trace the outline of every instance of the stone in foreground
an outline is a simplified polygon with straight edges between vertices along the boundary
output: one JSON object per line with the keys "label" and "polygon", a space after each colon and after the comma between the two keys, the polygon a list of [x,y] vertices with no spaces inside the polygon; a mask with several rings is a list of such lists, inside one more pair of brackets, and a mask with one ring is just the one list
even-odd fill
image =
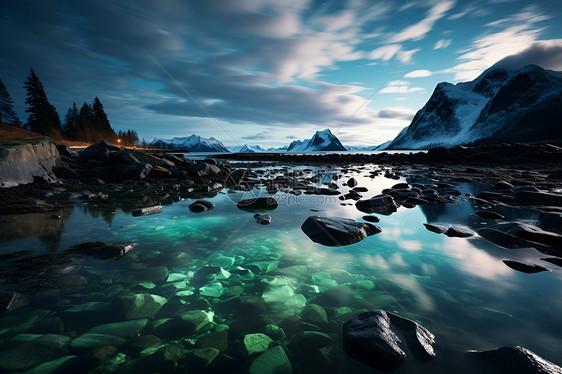
{"label": "stone in foreground", "polygon": [[376,369],[386,372],[392,371],[398,368],[404,364],[406,360],[406,355],[399,345],[401,341],[391,329],[389,316],[382,310],[363,313],[347,321],[343,327],[343,344],[345,352],[353,358]]}
{"label": "stone in foreground", "polygon": [[342,246],[352,244],[360,241],[368,236],[376,234],[382,231],[380,227],[369,223],[359,222],[351,219],[334,217],[311,216],[306,219],[301,228],[306,235],[313,241],[328,246]]}
{"label": "stone in foreground", "polygon": [[539,356],[533,352],[525,348],[518,346],[513,347],[501,347],[493,350],[483,351],[471,351],[470,353],[477,356],[493,368],[495,373],[502,374],[510,374],[514,373],[527,374],[562,374],[562,368],[547,360]]}
{"label": "stone in foreground", "polygon": [[249,374],[292,374],[293,370],[291,364],[283,347],[278,345],[270,349],[255,359],[252,363],[249,370]]}

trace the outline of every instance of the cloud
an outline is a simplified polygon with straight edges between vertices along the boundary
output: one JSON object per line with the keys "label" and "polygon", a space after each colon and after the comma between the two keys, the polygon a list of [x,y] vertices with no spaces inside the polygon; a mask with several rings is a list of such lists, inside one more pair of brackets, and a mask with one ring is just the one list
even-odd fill
{"label": "cloud", "polygon": [[390,43],[397,43],[409,40],[414,40],[414,41],[423,39],[432,29],[437,20],[443,17],[454,5],[454,1],[441,1],[434,5],[427,13],[425,18],[416,24],[410,26],[393,36],[389,40]]}
{"label": "cloud", "polygon": [[271,131],[262,131],[264,132],[257,133],[253,135],[245,136],[242,137],[242,139],[251,140],[270,140],[274,139],[274,133],[273,135]]}
{"label": "cloud", "polygon": [[434,47],[434,50],[440,49],[448,47],[451,43],[451,39],[442,39],[438,41],[437,41]]}
{"label": "cloud", "polygon": [[494,65],[498,66],[502,66],[507,68],[518,69],[526,65],[533,64],[540,66],[546,69],[562,71],[562,39],[554,39],[556,40],[541,41],[537,41],[528,48],[517,54],[506,57]]}
{"label": "cloud", "polygon": [[389,107],[391,108],[385,108],[378,111],[378,117],[388,119],[396,119],[408,121],[412,120],[415,114],[415,111],[403,108],[395,108]]}
{"label": "cloud", "polygon": [[395,58],[401,62],[406,63],[411,60],[414,54],[419,51],[419,49],[403,50],[402,45],[398,44],[390,44],[375,49],[370,52],[368,57],[373,60],[378,60],[387,61],[391,59],[391,58]]}
{"label": "cloud", "polygon": [[284,137],[287,139],[297,139],[297,137],[292,135],[288,135]]}
{"label": "cloud", "polygon": [[432,76],[432,72],[428,70],[422,69],[420,70],[415,70],[408,73],[404,75],[404,78],[417,78],[428,77]]}
{"label": "cloud", "polygon": [[473,39],[468,48],[459,52],[463,53],[458,57],[459,64],[446,71],[455,73],[454,80],[471,80],[475,78],[485,70],[500,60],[506,57],[514,54],[518,54],[529,48],[534,44],[538,42],[545,43],[552,43],[556,41],[539,41],[538,38],[543,29],[536,25],[547,18],[534,7],[528,7],[512,16],[488,23],[487,27],[491,29],[490,30]]}
{"label": "cloud", "polygon": [[412,87],[405,85],[401,85],[403,86],[388,86],[379,91],[380,94],[393,94],[398,93],[402,94],[407,93],[420,93],[425,92],[425,89],[421,87]]}

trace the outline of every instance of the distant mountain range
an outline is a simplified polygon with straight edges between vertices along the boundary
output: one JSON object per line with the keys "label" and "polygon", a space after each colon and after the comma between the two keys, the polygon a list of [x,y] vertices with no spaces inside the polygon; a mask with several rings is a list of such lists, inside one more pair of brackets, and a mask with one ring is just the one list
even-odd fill
{"label": "distant mountain range", "polygon": [[426,149],[441,146],[447,147],[463,144],[489,144],[507,142],[533,142],[562,141],[562,72],[545,70],[538,66],[531,64],[517,70],[498,63],[485,71],[475,80],[454,85],[446,82],[438,84],[431,97],[422,109],[417,112],[411,124],[400,133],[386,149]]}
{"label": "distant mountain range", "polygon": [[304,141],[298,140],[291,142],[287,148],[287,152],[303,152],[326,151],[348,151],[341,143],[337,137],[331,133],[330,129],[326,129],[322,131],[317,131],[311,139],[305,139]]}
{"label": "distant mountain range", "polygon": [[172,139],[163,139],[155,138],[149,145],[156,148],[186,150],[190,152],[229,152],[229,150],[218,140],[212,137],[210,138],[205,138],[194,134],[188,137],[176,137]]}

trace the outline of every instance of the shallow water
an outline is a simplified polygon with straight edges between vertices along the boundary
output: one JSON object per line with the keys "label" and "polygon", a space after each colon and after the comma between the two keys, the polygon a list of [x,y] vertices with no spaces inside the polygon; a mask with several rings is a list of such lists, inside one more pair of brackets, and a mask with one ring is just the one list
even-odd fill
{"label": "shallow water", "polygon": [[[181,311],[200,309],[214,311],[214,321],[198,334],[186,334],[162,340],[179,342],[187,349],[194,348],[193,342],[207,330],[214,331],[221,325],[229,325],[229,355],[237,357],[239,341],[245,333],[264,332],[263,326],[256,327],[232,310],[224,309],[222,294],[236,286],[243,287],[243,294],[260,296],[267,302],[267,323],[278,325],[291,316],[299,317],[307,301],[327,308],[330,323],[319,327],[333,339],[328,355],[335,372],[371,372],[375,371],[347,357],[342,351],[340,325],[333,323],[346,313],[382,308],[418,321],[437,336],[437,357],[433,362],[423,363],[411,360],[397,372],[445,372],[462,364],[462,351],[485,350],[501,346],[520,345],[560,365],[562,344],[560,313],[562,309],[562,270],[545,262],[539,263],[553,271],[534,274],[520,273],[506,266],[501,260],[546,257],[531,249],[504,250],[477,237],[471,239],[451,238],[427,231],[421,223],[465,224],[483,220],[475,216],[471,203],[463,195],[453,204],[433,204],[411,209],[401,208],[391,216],[380,216],[382,232],[346,247],[328,247],[312,242],[299,227],[310,214],[359,219],[364,215],[352,205],[342,206],[338,196],[276,194],[280,206],[270,213],[273,223],[265,226],[256,224],[253,213],[240,211],[234,202],[256,195],[267,195],[264,189],[247,192],[221,193],[209,200],[216,204],[216,209],[199,214],[191,213],[187,207],[194,199],[187,199],[165,206],[162,213],[138,218],[118,210],[81,205],[59,213],[61,219],[50,218],[54,213],[7,217],[0,235],[0,254],[27,249],[35,254],[58,253],[79,243],[94,241],[139,243],[132,251],[117,261],[90,259],[54,268],[17,283],[0,283],[1,289],[21,291],[28,305],[0,317],[0,343],[7,349],[26,337],[18,334],[56,333],[75,338],[97,325],[125,320],[114,308],[86,315],[67,311],[74,306],[92,302],[113,302],[118,296],[145,293],[163,296],[169,301],[150,321],[149,325],[160,319],[172,317]],[[352,176],[370,191],[362,194],[368,198],[401,181],[377,177],[367,178],[368,169],[345,173],[338,183],[344,194],[348,189],[340,183]],[[124,346],[117,347],[120,355],[99,372],[121,372],[128,361],[140,357]],[[313,358],[293,353],[289,358],[296,372],[310,372]],[[202,267],[221,266],[226,272],[211,281],[193,277]],[[60,284],[60,276],[82,275],[88,284]],[[44,328],[41,321],[59,319],[63,321],[57,332]],[[477,193],[483,186],[463,183],[456,186],[464,193]],[[517,211],[517,219],[536,220],[536,213]],[[4,260],[2,270],[10,269],[10,260]],[[174,277],[161,276],[162,266]],[[247,367],[252,360],[239,355]],[[79,355],[83,350],[70,350]]]}

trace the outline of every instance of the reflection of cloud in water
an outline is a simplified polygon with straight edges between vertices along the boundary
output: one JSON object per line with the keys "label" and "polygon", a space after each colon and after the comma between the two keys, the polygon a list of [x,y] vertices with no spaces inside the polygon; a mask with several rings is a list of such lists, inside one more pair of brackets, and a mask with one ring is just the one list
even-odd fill
{"label": "reflection of cloud in water", "polygon": [[413,240],[402,240],[398,242],[398,243],[402,249],[403,249],[407,251],[421,251],[423,246],[421,241]]}
{"label": "reflection of cloud in water", "polygon": [[[448,256],[459,260],[458,264],[459,269],[473,276],[479,277],[490,280],[498,281],[502,279],[511,277],[514,273],[511,269],[504,265],[502,261],[484,251],[473,246],[470,241],[465,239],[453,238],[445,238],[441,248]],[[502,286],[497,288],[506,287],[509,283],[506,281]]]}
{"label": "reflection of cloud in water", "polygon": [[416,305],[421,309],[429,311],[432,311],[436,309],[435,303],[433,299],[429,295],[427,291],[422,287],[417,279],[413,277],[406,275],[395,275],[392,280],[395,284],[403,289],[409,293],[411,297],[416,300]]}
{"label": "reflection of cloud in water", "polygon": [[380,255],[375,255],[373,256],[363,256],[362,255],[361,260],[366,266],[382,270],[389,270],[390,266],[384,258]]}
{"label": "reflection of cloud in water", "polygon": [[408,266],[408,265],[404,260],[401,254],[397,253],[395,253],[389,258],[388,262],[396,266]]}

